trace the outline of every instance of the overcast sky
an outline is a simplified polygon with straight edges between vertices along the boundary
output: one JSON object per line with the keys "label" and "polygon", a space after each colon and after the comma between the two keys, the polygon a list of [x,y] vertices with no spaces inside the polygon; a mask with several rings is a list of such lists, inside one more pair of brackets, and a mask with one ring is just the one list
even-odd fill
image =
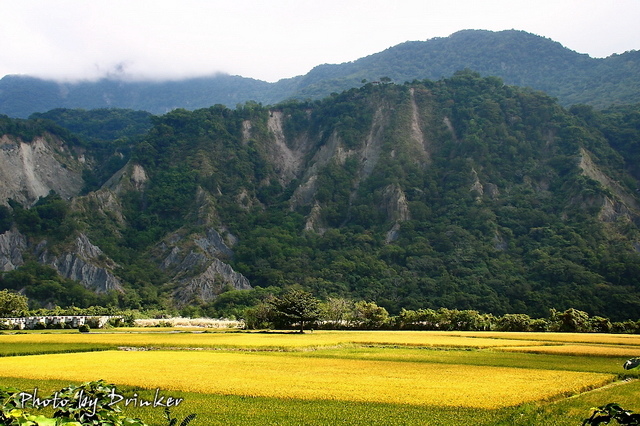
{"label": "overcast sky", "polygon": [[461,29],[522,30],[552,39],[575,51],[599,58],[640,48],[640,0],[292,0],[0,0],[0,77],[9,74],[24,74],[57,79],[93,79],[110,74],[120,74],[132,78],[171,79],[212,74],[218,71],[269,81],[305,74],[316,65],[352,61],[406,41],[445,37]]}

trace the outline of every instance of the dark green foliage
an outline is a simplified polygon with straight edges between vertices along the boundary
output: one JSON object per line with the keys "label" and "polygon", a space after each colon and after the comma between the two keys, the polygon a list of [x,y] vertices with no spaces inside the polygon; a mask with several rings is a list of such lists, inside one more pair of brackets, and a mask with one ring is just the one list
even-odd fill
{"label": "dark green foliage", "polygon": [[612,104],[638,103],[638,63],[640,59],[638,52],[633,51],[603,59],[598,59],[574,52],[551,40],[521,31],[512,30],[496,32],[476,30],[463,30],[446,37],[422,41],[409,41],[361,59],[346,64],[317,66],[306,75],[299,78],[296,94],[298,98],[314,98],[327,96],[330,92],[337,92],[362,85],[362,80],[376,81],[383,75],[394,81],[399,82],[449,77],[461,69],[470,68],[486,76],[498,76],[510,84],[542,90],[558,98],[563,105],[587,103],[600,107],[607,107]]}
{"label": "dark green foliage", "polygon": [[78,386],[69,386],[57,391],[47,398],[38,397],[42,401],[56,401],[55,410],[52,417],[30,414],[27,410],[33,407],[35,398],[27,392],[14,388],[4,387],[0,388],[0,400],[2,404],[0,411],[0,421],[4,426],[23,425],[39,425],[100,426],[105,425],[122,426],[126,425],[135,426],[146,426],[142,420],[127,417],[122,414],[122,409],[116,404],[121,397],[115,385],[108,384],[103,380],[84,383]]}
{"label": "dark green foliage", "polygon": [[1,234],[11,229],[13,222],[13,215],[11,209],[4,205],[0,205],[0,234]]}
{"label": "dark green foliage", "polygon": [[[214,318],[244,318],[246,309],[253,307],[257,305],[268,297],[279,293],[281,289],[276,287],[264,289],[256,285],[253,290],[236,290],[230,289],[217,296],[215,300],[202,307],[202,314]],[[194,317],[197,315],[189,315]]]}
{"label": "dark green foliage", "polygon": [[27,143],[32,142],[34,138],[43,136],[49,134],[58,137],[71,145],[83,145],[81,139],[66,129],[56,124],[52,121],[45,119],[24,120],[22,119],[12,119],[4,115],[0,114],[0,135],[7,135],[18,138]]}
{"label": "dark green foliage", "polygon": [[[171,416],[170,409],[169,407],[165,407],[164,414],[165,412],[165,418],[166,418],[168,422],[168,426],[177,426],[178,418],[174,418]],[[180,424],[179,426],[186,426],[197,417],[197,415],[193,413],[188,415],[187,415]]]}
{"label": "dark green foliage", "polygon": [[91,110],[58,108],[42,113],[35,113],[28,118],[33,119],[40,119],[52,121],[88,141],[113,141],[123,138],[130,138],[146,133],[151,127],[151,114],[145,111],[137,111],[113,108],[109,109],[95,109]]}
{"label": "dark green foliage", "polygon": [[611,420],[616,420],[617,424],[626,425],[640,425],[640,414],[634,414],[632,411],[623,409],[618,403],[610,403],[603,406],[595,408],[591,416],[583,421],[582,425],[592,425],[609,424]]}
{"label": "dark green foliage", "polygon": [[[59,391],[57,396],[61,399],[68,399],[70,403],[58,409],[53,416],[54,418],[69,419],[75,420],[83,425],[100,425],[111,424],[115,426],[123,425],[144,426],[145,424],[141,420],[128,418],[122,414],[122,409],[113,402],[117,402],[117,398],[114,399],[113,395],[119,395],[115,385],[107,383],[103,380],[84,383],[78,386],[69,386]],[[80,398],[86,398],[86,401],[91,401],[91,404],[81,404],[72,402]]]}
{"label": "dark green foliage", "polygon": [[287,291],[280,296],[272,299],[268,302],[273,308],[274,321],[277,325],[292,326],[297,324],[299,328],[300,333],[304,333],[304,329],[305,325],[311,324],[319,319],[321,315],[319,301],[310,293],[304,290],[292,289]]}
{"label": "dark green foliage", "polygon": [[4,386],[0,388],[0,400],[1,404],[0,415],[0,424],[8,426],[11,425],[19,425],[18,420],[10,414],[14,410],[22,409],[22,398],[20,389]]}
{"label": "dark green foliage", "polygon": [[0,317],[14,317],[23,315],[28,310],[28,300],[26,296],[5,289],[0,291]]}
{"label": "dark green foliage", "polygon": [[[615,149],[624,159],[624,166],[636,179],[640,179],[640,104],[613,107],[600,111],[586,105],[575,105],[569,110],[583,120],[585,124],[597,128],[606,138],[611,147]],[[638,182],[621,176],[621,182],[634,191],[638,190]]]}
{"label": "dark green foliage", "polygon": [[38,201],[30,208],[26,209],[16,202],[10,201],[10,204],[13,208],[13,215],[19,231],[31,237],[39,237],[46,236],[56,241],[61,242],[70,237],[77,228],[77,224],[70,214],[69,203],[63,199],[52,190],[46,197],[40,197]]}

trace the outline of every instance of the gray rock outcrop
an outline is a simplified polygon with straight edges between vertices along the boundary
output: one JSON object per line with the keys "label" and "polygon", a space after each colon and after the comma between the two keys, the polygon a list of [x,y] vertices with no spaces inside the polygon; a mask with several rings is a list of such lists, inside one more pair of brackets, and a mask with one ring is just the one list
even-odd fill
{"label": "gray rock outcrop", "polygon": [[23,251],[27,248],[27,242],[25,236],[16,230],[12,229],[0,235],[0,271],[11,271],[22,265],[24,262],[22,255]]}
{"label": "gray rock outcrop", "polygon": [[7,199],[13,199],[26,206],[32,205],[41,197],[47,196],[52,189],[63,198],[68,199],[78,194],[84,183],[82,177],[82,166],[80,161],[75,159],[63,142],[50,138],[39,137],[28,143],[3,135],[0,139],[0,193],[0,203],[5,204]]}
{"label": "gray rock outcrop", "polygon": [[199,247],[206,253],[211,256],[219,258],[220,257],[231,259],[233,256],[233,252],[227,245],[220,234],[214,228],[209,228],[206,232],[205,236],[194,239],[195,244]]}
{"label": "gray rock outcrop", "polygon": [[103,293],[114,290],[117,291],[122,291],[121,281],[111,272],[116,265],[109,259],[108,259],[98,247],[92,244],[84,234],[80,234],[75,241],[73,250],[57,255],[52,255],[45,249],[40,253],[39,261],[52,267],[57,270],[60,275],[66,278],[78,281],[87,288],[98,293]]}
{"label": "gray rock outcrop", "polygon": [[241,274],[233,270],[231,266],[217,259],[213,259],[208,262],[210,264],[205,271],[189,279],[175,292],[175,296],[178,301],[200,300],[205,302],[213,300],[218,295],[228,286],[230,286],[237,290],[248,290],[252,289],[248,279]]}
{"label": "gray rock outcrop", "polygon": [[186,235],[175,233],[170,236],[159,246],[160,256],[160,268],[171,275],[176,287],[173,294],[178,304],[183,305],[195,300],[205,302],[213,300],[228,287],[240,290],[248,290],[252,288],[248,279],[233,269],[225,260],[233,258],[233,252],[229,246],[233,243],[234,237],[225,239],[215,228],[208,228],[204,234]]}

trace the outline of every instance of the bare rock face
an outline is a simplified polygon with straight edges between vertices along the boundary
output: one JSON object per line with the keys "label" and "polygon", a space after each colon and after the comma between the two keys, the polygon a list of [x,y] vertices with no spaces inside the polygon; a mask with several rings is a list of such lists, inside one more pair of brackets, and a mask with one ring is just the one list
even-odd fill
{"label": "bare rock face", "polygon": [[84,234],[80,234],[76,240],[73,250],[56,256],[52,255],[45,249],[40,255],[39,261],[52,267],[57,270],[60,275],[66,278],[78,281],[87,288],[98,293],[104,293],[113,290],[118,291],[122,291],[121,281],[112,273],[115,263],[108,259],[98,247],[92,244]]}
{"label": "bare rock face", "polygon": [[385,241],[388,244],[398,239],[400,235],[400,223],[411,219],[411,217],[408,202],[404,193],[400,187],[394,183],[385,188],[382,194],[382,208],[385,212],[389,221],[395,223],[387,233]]}
{"label": "bare rock face", "polygon": [[30,206],[37,201],[39,197],[43,197],[53,190],[63,198],[68,199],[78,194],[82,188],[83,184],[81,162],[74,157],[62,141],[41,137],[35,138],[30,144],[5,135],[0,138],[0,194],[0,203],[6,203],[6,199],[13,199],[26,206]]}
{"label": "bare rock face", "polygon": [[581,168],[584,175],[598,182],[614,196],[610,197],[602,197],[601,201],[601,206],[600,219],[606,222],[612,222],[621,217],[629,219],[632,215],[640,212],[640,207],[633,196],[626,191],[621,185],[602,171],[594,162],[589,152],[585,149],[581,148],[581,154],[579,166]]}
{"label": "bare rock face", "polygon": [[209,228],[206,232],[205,236],[194,239],[195,244],[203,250],[208,255],[219,258],[224,257],[229,259],[233,257],[233,252],[227,245],[220,234],[214,228]]}
{"label": "bare rock face", "polygon": [[180,301],[201,300],[205,302],[212,300],[224,290],[229,285],[238,290],[248,290],[252,289],[248,279],[241,274],[233,270],[231,266],[217,259],[212,259],[204,272],[188,280],[187,283],[175,292],[176,299]]}
{"label": "bare rock face", "polygon": [[16,269],[24,263],[22,253],[27,247],[26,237],[16,230],[10,230],[0,235],[0,271],[10,271]]}
{"label": "bare rock face", "polygon": [[386,214],[390,222],[400,222],[410,220],[411,217],[407,200],[405,195],[400,186],[393,184],[387,186],[384,190],[382,196],[383,200],[382,207]]}
{"label": "bare rock face", "polygon": [[172,281],[178,285],[174,292],[174,296],[179,305],[184,305],[195,300],[206,302],[213,300],[229,286],[238,290],[248,290],[252,288],[248,279],[236,271],[224,261],[233,257],[232,245],[235,237],[227,235],[225,239],[215,228],[208,228],[204,234],[182,235],[175,233],[168,237],[159,247],[161,258],[160,267],[172,276]]}
{"label": "bare rock face", "polygon": [[269,145],[268,155],[278,171],[279,176],[283,185],[287,184],[299,174],[302,165],[304,152],[300,150],[294,150],[289,148],[284,135],[283,126],[283,113],[279,111],[271,111],[267,125],[270,132],[273,136],[273,144]]}
{"label": "bare rock face", "polygon": [[102,187],[112,190],[114,193],[119,194],[127,190],[132,190],[143,191],[148,181],[148,177],[144,168],[140,165],[135,163],[129,162],[120,170],[113,175]]}

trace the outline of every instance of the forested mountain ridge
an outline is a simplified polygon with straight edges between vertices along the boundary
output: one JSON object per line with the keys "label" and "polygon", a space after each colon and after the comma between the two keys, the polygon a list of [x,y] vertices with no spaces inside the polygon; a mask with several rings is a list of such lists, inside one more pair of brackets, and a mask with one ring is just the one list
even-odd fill
{"label": "forested mountain ridge", "polygon": [[124,108],[148,111],[155,114],[162,114],[176,108],[195,109],[221,103],[231,108],[248,100],[271,105],[288,99],[320,99],[332,93],[362,86],[362,80],[377,81],[386,76],[397,83],[426,79],[435,80],[453,75],[457,70],[470,69],[479,72],[484,76],[499,76],[507,83],[544,91],[558,99],[562,105],[587,104],[602,108],[615,104],[640,103],[640,52],[634,51],[601,59],[572,51],[549,39],[524,32],[512,30],[496,32],[476,30],[464,30],[446,37],[427,40],[406,42],[372,55],[343,64],[319,65],[305,75],[269,83],[253,79],[223,74],[186,80],[161,82],[145,81],[138,82],[114,79],[105,79],[94,82],[71,82],[61,83],[22,76],[7,76],[0,80],[0,114],[25,118],[35,112],[43,112],[56,108]]}
{"label": "forested mountain ridge", "polygon": [[[374,301],[396,314],[402,308],[440,307],[545,316],[550,308],[562,310],[572,307],[614,319],[636,318],[640,313],[640,206],[637,170],[630,162],[637,154],[637,106],[603,113],[586,106],[566,110],[546,94],[503,84],[500,79],[462,71],[449,79],[402,84],[370,84],[316,101],[283,103],[268,108],[251,102],[232,110],[220,105],[191,112],[181,109],[152,119],[153,127],[141,140],[132,140],[128,150],[114,147],[128,164],[94,190],[85,189],[67,202],[52,195],[28,209],[13,202],[3,209],[4,229],[22,249],[24,266],[4,275],[3,284],[18,289],[29,274],[18,271],[37,267],[29,259],[43,261],[73,255],[114,275],[122,289],[104,293],[102,302],[130,306],[197,305],[214,313],[222,300],[245,297],[231,289],[257,288],[243,295],[263,295],[265,290],[299,285],[322,298],[343,297]],[[38,216],[42,226],[35,228],[25,218]],[[42,256],[44,238],[50,255]],[[89,160],[93,148],[87,146],[84,154]]]}

